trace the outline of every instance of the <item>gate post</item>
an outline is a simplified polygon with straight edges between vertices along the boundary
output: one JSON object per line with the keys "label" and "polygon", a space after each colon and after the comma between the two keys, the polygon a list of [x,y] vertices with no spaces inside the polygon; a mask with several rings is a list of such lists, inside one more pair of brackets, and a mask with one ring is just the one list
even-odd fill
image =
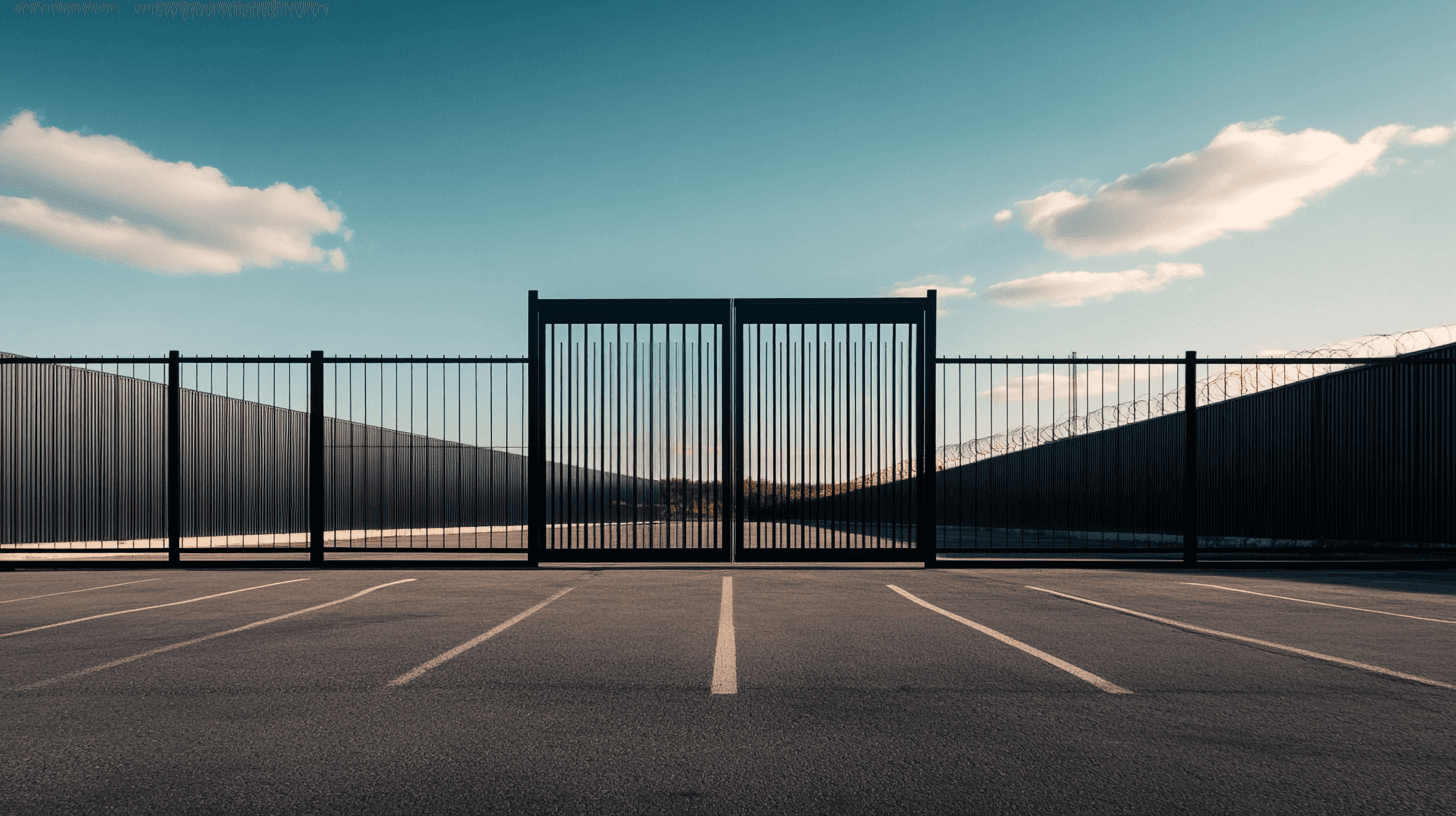
{"label": "gate post", "polygon": [[539,566],[545,549],[545,460],[544,379],[542,349],[542,330],[537,290],[528,290],[528,424],[527,525],[527,564],[532,567]]}
{"label": "gate post", "polygon": [[166,471],[168,562],[174,564],[180,562],[181,499],[181,445],[180,422],[180,371],[179,350],[170,350],[168,358],[167,402]]}
{"label": "gate post", "polygon": [[1186,360],[1184,405],[1185,427],[1185,454],[1183,512],[1184,534],[1184,550],[1183,561],[1186,565],[1196,563],[1198,546],[1198,477],[1196,392],[1197,372],[1196,351],[1187,351],[1185,355]]}
{"label": "gate post", "polygon": [[310,357],[310,402],[308,432],[308,480],[307,484],[309,529],[309,559],[311,565],[318,566],[323,563],[325,517],[326,513],[324,467],[325,446],[324,441],[324,383],[323,350],[312,350]]}
{"label": "gate post", "polygon": [[919,390],[922,408],[919,412],[921,428],[918,437],[919,470],[918,523],[918,546],[925,568],[935,567],[937,560],[937,516],[935,431],[936,427],[935,403],[937,290],[929,289],[926,295],[926,310],[922,325],[920,349],[921,365],[917,367],[917,377],[923,381]]}

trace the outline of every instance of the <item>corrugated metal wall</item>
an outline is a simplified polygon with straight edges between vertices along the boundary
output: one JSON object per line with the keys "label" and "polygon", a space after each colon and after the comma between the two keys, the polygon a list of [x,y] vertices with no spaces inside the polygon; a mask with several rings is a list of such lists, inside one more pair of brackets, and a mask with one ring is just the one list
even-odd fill
{"label": "corrugated metal wall", "polygon": [[[0,363],[0,543],[166,539],[166,386],[156,382],[54,365]],[[154,366],[152,372],[165,376],[165,366]]]}
{"label": "corrugated metal wall", "polygon": [[[153,366],[150,379],[61,365],[0,363],[0,543],[133,541],[154,548],[166,547],[166,403],[165,366]],[[525,524],[524,456],[329,418],[325,423],[328,529],[496,526]],[[213,537],[294,534],[307,532],[307,412],[182,388],[182,536]]]}
{"label": "corrugated metal wall", "polygon": [[[1451,545],[1456,537],[1456,365],[1394,363],[1361,366],[1198,407],[1198,530],[1204,547],[1365,543]],[[1185,425],[1181,412],[1043,444],[944,470],[938,477],[940,523],[961,530],[942,537],[942,548],[1171,548],[1183,530],[1182,481]],[[1454,358],[1456,347],[1447,346],[1409,356]]]}

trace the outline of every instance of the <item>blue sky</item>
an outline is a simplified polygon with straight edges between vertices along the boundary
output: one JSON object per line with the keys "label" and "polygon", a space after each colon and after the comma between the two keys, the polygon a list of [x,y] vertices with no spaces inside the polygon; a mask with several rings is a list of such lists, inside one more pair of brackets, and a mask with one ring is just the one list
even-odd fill
{"label": "blue sky", "polygon": [[1456,196],[1456,3],[1392,3],[436,3],[289,4],[278,17],[176,12],[178,4],[117,4],[105,13],[65,13],[62,5],[17,4],[0,27],[0,349],[23,354],[299,354],[523,354],[526,290],[548,297],[863,297],[937,284],[946,294],[939,341],[942,354],[1253,354],[1456,322]]}

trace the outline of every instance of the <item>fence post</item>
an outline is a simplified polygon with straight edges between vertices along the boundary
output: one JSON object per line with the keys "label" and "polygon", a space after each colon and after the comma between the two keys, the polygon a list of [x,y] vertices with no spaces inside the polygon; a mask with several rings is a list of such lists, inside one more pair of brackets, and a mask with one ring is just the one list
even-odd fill
{"label": "fence post", "polygon": [[180,563],[181,513],[181,444],[180,421],[180,371],[179,350],[170,350],[168,357],[166,461],[167,465],[167,513],[168,563]]}
{"label": "fence post", "polygon": [[1196,563],[1198,554],[1198,495],[1197,412],[1196,395],[1197,373],[1197,351],[1187,351],[1185,357],[1186,361],[1184,407],[1185,425],[1185,457],[1183,511],[1184,533],[1184,546],[1183,563],[1188,564]]}
{"label": "fence post", "polygon": [[919,471],[918,544],[924,567],[929,568],[936,566],[937,558],[936,431],[935,405],[937,290],[929,289],[926,294],[925,316],[922,324],[921,345],[922,364],[917,368],[917,378],[921,380],[920,396],[921,402],[918,448],[920,463]]}
{"label": "fence post", "polygon": [[323,564],[326,503],[325,498],[324,461],[325,452],[324,437],[324,384],[323,351],[313,350],[310,357],[310,401],[308,435],[308,499],[310,531],[309,544],[311,565]]}
{"label": "fence post", "polygon": [[546,480],[545,451],[544,384],[539,299],[537,290],[528,290],[528,415],[527,564],[532,567],[539,566],[545,547],[545,484]]}

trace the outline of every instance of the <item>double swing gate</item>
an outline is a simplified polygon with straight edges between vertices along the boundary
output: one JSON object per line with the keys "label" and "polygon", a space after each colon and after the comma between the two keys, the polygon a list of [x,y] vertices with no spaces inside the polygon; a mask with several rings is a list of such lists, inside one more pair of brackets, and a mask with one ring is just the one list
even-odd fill
{"label": "double swing gate", "polygon": [[866,560],[931,562],[935,559],[933,465],[927,440],[933,440],[935,296],[918,299],[542,299],[530,293],[529,495],[528,547],[533,561],[633,560],[678,561]]}

